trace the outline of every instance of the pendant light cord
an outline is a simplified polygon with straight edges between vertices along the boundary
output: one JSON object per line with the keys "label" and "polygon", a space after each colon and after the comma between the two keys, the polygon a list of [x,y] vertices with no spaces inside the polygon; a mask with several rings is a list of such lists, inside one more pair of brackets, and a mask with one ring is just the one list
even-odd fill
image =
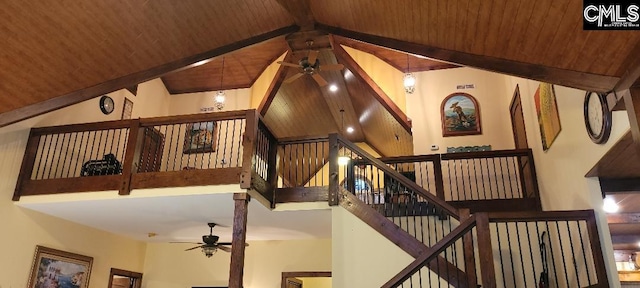
{"label": "pendant light cord", "polygon": [[218,90],[222,90],[223,81],[225,61],[225,57],[223,57],[222,60],[222,67],[221,74],[220,89]]}

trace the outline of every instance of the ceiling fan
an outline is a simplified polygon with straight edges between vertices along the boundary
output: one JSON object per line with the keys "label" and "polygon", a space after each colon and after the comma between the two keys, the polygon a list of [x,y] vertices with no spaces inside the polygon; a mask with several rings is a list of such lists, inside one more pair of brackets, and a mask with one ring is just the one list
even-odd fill
{"label": "ceiling fan", "polygon": [[[226,246],[232,245],[232,242],[218,242],[219,236],[212,234],[212,229],[218,224],[214,223],[207,223],[210,228],[210,235],[203,235],[202,238],[203,242],[199,243],[187,242],[188,243],[198,244],[199,245],[185,250],[186,251],[195,250],[193,249],[201,248],[206,257],[211,257],[219,249],[226,252],[231,252],[231,248]],[[171,242],[174,243],[185,243],[183,242]],[[245,243],[245,246],[249,246],[249,245]]]}
{"label": "ceiling fan", "polygon": [[344,69],[344,65],[340,64],[327,64],[321,65],[318,58],[319,51],[311,50],[306,57],[303,57],[298,63],[298,64],[280,61],[277,62],[278,64],[289,67],[300,68],[301,70],[300,72],[284,80],[284,83],[290,83],[296,80],[304,75],[309,75],[321,86],[325,86],[329,83],[317,72],[322,71],[333,71],[340,70]]}

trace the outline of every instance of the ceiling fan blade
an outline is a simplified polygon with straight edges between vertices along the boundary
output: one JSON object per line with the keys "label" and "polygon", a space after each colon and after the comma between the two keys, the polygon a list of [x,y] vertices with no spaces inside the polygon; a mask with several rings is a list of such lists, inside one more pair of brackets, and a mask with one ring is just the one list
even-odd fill
{"label": "ceiling fan blade", "polygon": [[304,75],[304,73],[298,73],[288,78],[283,81],[285,83],[290,83],[294,81]]}
{"label": "ceiling fan blade", "polygon": [[313,50],[309,52],[308,56],[308,60],[309,64],[314,65],[314,64],[317,59],[317,57],[319,53],[319,51]]}
{"label": "ceiling fan blade", "polygon": [[232,245],[232,242],[219,242],[216,244],[221,245]]}
{"label": "ceiling fan blade", "polygon": [[321,71],[335,71],[344,69],[344,65],[342,64],[324,64],[326,65],[321,65],[320,68]]}
{"label": "ceiling fan blade", "polygon": [[195,249],[202,248],[203,245],[198,246],[194,247],[184,250],[187,251],[194,250]]}
{"label": "ceiling fan blade", "polygon": [[328,82],[319,74],[316,73],[312,75],[312,78],[317,82],[320,87],[328,85]]}
{"label": "ceiling fan blade", "polygon": [[217,248],[223,251],[227,252],[231,252],[231,248],[224,246],[217,246]]}
{"label": "ceiling fan blade", "polygon": [[284,66],[291,67],[299,68],[300,66],[297,64],[291,63],[280,61],[277,62],[277,63]]}
{"label": "ceiling fan blade", "polygon": [[205,243],[197,242],[186,242],[178,241],[174,241],[172,242],[168,242],[174,244],[178,243],[189,244],[194,244],[201,245]]}

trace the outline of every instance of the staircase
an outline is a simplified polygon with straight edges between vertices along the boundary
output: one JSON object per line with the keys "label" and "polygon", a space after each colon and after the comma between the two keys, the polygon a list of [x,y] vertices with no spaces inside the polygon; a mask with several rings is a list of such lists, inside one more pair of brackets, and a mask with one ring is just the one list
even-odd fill
{"label": "staircase", "polygon": [[[539,206],[532,206],[527,212],[472,212],[467,208],[456,208],[415,182],[396,170],[394,166],[377,159],[362,149],[337,135],[331,135],[329,139],[330,159],[347,156],[352,164],[339,165],[338,161],[329,161],[329,204],[343,207],[413,257],[414,261],[381,287],[607,287],[608,283],[593,211],[564,211],[544,212],[538,211]],[[467,172],[467,182],[476,182],[474,189],[481,187],[479,179],[474,180]],[[526,195],[525,183],[520,189],[522,195]],[[459,167],[457,173],[473,168]],[[363,176],[371,182],[362,183]]]}

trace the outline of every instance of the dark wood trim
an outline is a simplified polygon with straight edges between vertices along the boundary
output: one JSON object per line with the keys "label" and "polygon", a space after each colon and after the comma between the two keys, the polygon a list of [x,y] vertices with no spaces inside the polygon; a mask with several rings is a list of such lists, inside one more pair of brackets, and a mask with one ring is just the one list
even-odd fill
{"label": "dark wood trim", "polygon": [[131,189],[145,189],[154,188],[177,187],[202,186],[211,185],[219,185],[240,184],[240,175],[242,171],[242,167],[235,167],[234,168],[200,169],[174,171],[156,172],[133,173],[131,179]]}
{"label": "dark wood trim", "polygon": [[635,234],[632,234],[628,235],[611,235],[612,244],[626,244],[631,243],[635,244],[639,242],[640,240],[640,235]]}
{"label": "dark wood trim", "polygon": [[623,95],[624,102],[626,109],[630,125],[630,128],[634,145],[637,153],[640,153],[640,88],[631,88],[628,93]]}
{"label": "dark wood trim", "polygon": [[328,142],[329,138],[329,137],[325,135],[323,136],[313,136],[295,137],[279,138],[278,141],[279,145],[296,144],[307,143],[324,142]]}
{"label": "dark wood trim", "polygon": [[[259,105],[257,109],[260,115],[264,116],[268,110],[275,97],[287,75],[288,68],[282,65],[281,64],[277,71]],[[283,60],[285,62],[291,62],[292,54],[289,50],[285,53],[287,53]]]}
{"label": "dark wood trim", "polygon": [[240,185],[242,189],[251,189],[252,181],[252,174],[255,170],[255,165],[254,158],[256,151],[258,132],[259,114],[254,110],[246,110],[246,122],[245,131],[242,144],[243,145],[242,168],[242,172],[240,176]]}
{"label": "dark wood trim", "polygon": [[[244,89],[252,87],[252,83],[248,83],[241,85],[231,85],[229,84],[220,86],[212,87],[190,87],[182,89],[171,89],[167,88],[167,91],[172,95],[182,94],[195,93],[208,92],[212,91],[225,90]],[[165,83],[165,87],[167,87],[166,85]]]}
{"label": "dark wood trim", "polygon": [[470,209],[471,213],[480,212],[507,212],[536,211],[540,211],[539,209],[540,198],[515,198],[513,199],[497,199],[475,200],[453,201],[446,201],[451,205],[459,209],[463,208]]}
{"label": "dark wood trim", "polygon": [[140,125],[140,119],[135,119],[129,122],[130,126],[128,138],[127,137],[126,149],[122,166],[123,167],[122,174],[123,180],[121,185],[119,188],[119,195],[129,195],[131,191],[131,187],[132,175],[136,168],[134,165],[139,162],[140,153],[144,139],[144,133],[140,133],[141,130]]}
{"label": "dark wood trim", "polygon": [[605,96],[606,102],[607,100],[607,105],[610,111],[617,111],[626,110],[625,103],[624,105],[624,100],[625,94],[629,94],[630,93],[628,89],[624,89],[626,90],[618,91],[613,91],[609,93]]}
{"label": "dark wood trim", "polygon": [[231,257],[229,283],[229,288],[243,288],[243,275],[245,255],[246,234],[246,230],[248,211],[248,203],[250,200],[250,196],[246,193],[235,193],[233,197],[235,203],[234,212],[233,231],[232,238]]}
{"label": "dark wood trim", "polygon": [[[371,155],[356,145],[347,140],[340,135],[336,134],[330,134],[330,138],[335,137],[336,141],[370,162],[374,166],[391,177],[399,181],[402,185],[419,194],[433,204],[437,206],[448,214],[457,219],[459,219],[457,209],[447,203],[443,200],[425,190],[416,183],[410,180],[391,167]],[[331,154],[330,160],[330,165],[334,165],[331,162],[335,162],[336,168],[336,176],[337,174],[337,156],[339,144],[336,143],[335,159]],[[330,178],[330,187],[331,189],[331,181],[334,180]],[[330,171],[330,176],[332,175]]]}
{"label": "dark wood trim", "polygon": [[194,55],[183,58],[138,72],[107,81],[87,88],[75,91],[62,95],[37,103],[0,114],[0,127],[4,126],[65,107],[111,92],[156,78],[170,72],[186,69],[197,62],[218,56],[280,36],[295,32],[299,30],[299,26],[293,25],[284,27],[259,35]]}
{"label": "dark wood trim", "polygon": [[274,198],[275,198],[274,194],[276,186],[270,183],[258,175],[256,171],[251,171],[251,190],[257,192],[265,199],[269,202],[269,207],[273,209],[275,206]]}
{"label": "dark wood trim", "polygon": [[362,33],[320,23],[315,26],[332,34],[384,47],[427,57],[443,61],[511,75],[575,88],[583,90],[601,92],[607,92],[612,90],[620,78],[609,76],[569,70],[541,65],[533,64],[498,58],[467,53],[414,43],[399,40],[385,37]]}
{"label": "dark wood trim", "polygon": [[530,149],[509,149],[507,150],[500,150],[486,151],[472,152],[450,153],[441,154],[442,161],[443,160],[471,159],[476,158],[486,158],[507,157],[528,156]]}
{"label": "dark wood trim", "polygon": [[107,175],[105,176],[94,176],[70,178],[31,180],[25,181],[21,187],[21,196],[36,195],[45,195],[51,194],[74,193],[89,192],[108,191],[119,190],[120,188],[123,177],[122,175]]}
{"label": "dark wood trim", "polygon": [[606,216],[608,225],[609,224],[629,224],[634,223],[632,224],[640,223],[640,213],[616,213],[612,214],[607,214]]}
{"label": "dark wood trim", "polygon": [[441,155],[438,155],[438,158],[433,161],[434,171],[434,178],[435,182],[436,196],[440,199],[444,200],[445,198],[445,194],[444,181],[442,169]]}
{"label": "dark wood trim", "polygon": [[136,85],[130,85],[132,86],[125,87],[125,89],[135,96],[137,96],[138,84],[134,84]]}
{"label": "dark wood trim", "polygon": [[35,136],[36,135],[59,134],[76,132],[115,129],[129,128],[135,119],[130,119],[126,120],[120,120],[77,124],[61,125],[57,126],[39,127],[32,129]]}
{"label": "dark wood trim", "polygon": [[39,146],[40,136],[35,135],[34,130],[35,129],[31,129],[28,137],[25,151],[19,174],[16,183],[16,185],[12,199],[14,201],[19,201],[21,194],[25,190],[24,186],[26,181],[31,181],[31,177],[36,158],[38,146]]}
{"label": "dark wood trim", "polygon": [[[453,230],[439,241],[433,246],[429,248],[421,255],[385,284],[380,287],[383,288],[394,288],[401,284],[424,266],[426,262],[436,258],[443,251],[450,246],[455,244],[455,241],[462,237],[474,228],[476,221],[475,216],[471,216],[463,221]],[[455,279],[456,276],[452,275],[446,275],[450,278],[455,278],[453,279],[445,279],[443,275],[439,274],[450,285],[457,287],[469,287],[467,282],[461,282],[460,278]],[[493,262],[493,257],[489,260]]]}
{"label": "dark wood trim", "polygon": [[[465,271],[476,271],[476,261],[474,245],[473,240],[473,233],[465,233],[463,237],[463,244],[465,264]],[[471,218],[471,213],[469,209],[459,209],[460,216],[463,221]],[[476,273],[467,273],[467,283],[470,284],[470,283],[477,284],[477,277]],[[474,284],[472,287],[476,287]]]}
{"label": "dark wood trim", "polygon": [[284,188],[280,188],[276,189],[275,194],[275,203],[281,203],[304,202],[312,202],[329,201],[329,190],[328,186],[319,186],[317,187],[302,187]]}
{"label": "dark wood trim", "polygon": [[329,162],[327,163],[329,166],[329,205],[332,206],[338,205],[340,201],[339,199],[340,195],[340,188],[339,169],[338,159],[340,147],[337,134],[329,134]]}
{"label": "dark wood trim", "polygon": [[140,119],[142,127],[151,126],[168,125],[177,124],[197,122],[212,121],[232,120],[237,119],[242,119],[246,117],[247,113],[255,110],[236,110],[232,111],[227,111],[207,113],[190,114],[184,115],[168,116],[160,117],[144,118]]}
{"label": "dark wood trim", "polygon": [[602,193],[612,194],[613,193],[640,192],[640,178],[599,178],[600,186]]}
{"label": "dark wood trim", "polygon": [[[361,201],[354,195],[340,187],[340,206],[350,212],[411,256],[418,259],[428,248],[424,244],[396,225],[377,211]],[[467,278],[466,273],[462,271],[439,255],[437,258],[430,261],[426,266],[439,275],[456,275],[456,277]],[[462,286],[456,286],[453,282],[454,287],[464,287]]]}
{"label": "dark wood trim", "polygon": [[131,287],[134,288],[140,288],[142,283],[143,274],[142,273],[125,270],[115,268],[111,268],[109,277],[108,288],[111,288],[112,286],[113,277],[117,275],[118,276],[122,276],[136,279],[135,282],[135,287]]}
{"label": "dark wood trim", "polygon": [[490,222],[517,222],[540,221],[571,220],[586,220],[594,214],[593,210],[577,210],[573,211],[533,211],[511,212],[493,212],[487,213]]}
{"label": "dark wood trim", "polygon": [[598,283],[604,287],[608,287],[608,277],[607,275],[604,257],[599,235],[595,213],[593,210],[588,210],[586,213],[588,214],[587,221],[587,228],[593,257],[593,261],[598,281]]}
{"label": "dark wood trim", "polygon": [[305,272],[307,271],[303,272],[282,272],[281,279],[281,286],[282,288],[286,288],[286,279],[289,278],[302,277],[306,278],[311,277],[332,277],[332,272],[313,271]]}
{"label": "dark wood trim", "polygon": [[438,161],[442,155],[438,154],[429,154],[427,155],[421,155],[403,156],[389,157],[385,157],[377,158],[381,161],[388,164],[402,163],[417,162],[429,162]]}
{"label": "dark wood trim", "polygon": [[411,127],[411,123],[409,123],[407,115],[403,112],[361,67],[340,45],[335,45],[333,51],[339,63],[343,64],[346,68],[350,70],[355,77],[360,81],[364,83],[367,89],[380,103],[398,122],[409,134],[412,134]]}
{"label": "dark wood trim", "polygon": [[482,287],[495,288],[496,286],[496,279],[494,263],[494,258],[492,246],[489,219],[487,213],[476,213],[476,229],[478,253],[482,282]]}

